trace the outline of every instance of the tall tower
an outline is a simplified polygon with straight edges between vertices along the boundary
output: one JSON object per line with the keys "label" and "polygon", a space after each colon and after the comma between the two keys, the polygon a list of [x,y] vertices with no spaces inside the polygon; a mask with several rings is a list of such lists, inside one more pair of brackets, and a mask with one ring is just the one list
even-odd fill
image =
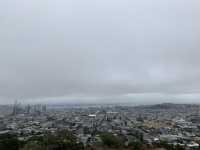
{"label": "tall tower", "polygon": [[28,104],[26,107],[25,113],[26,112],[28,114],[30,114],[31,106]]}
{"label": "tall tower", "polygon": [[16,99],[15,102],[13,106],[13,108],[12,115],[16,115],[18,112],[18,103]]}
{"label": "tall tower", "polygon": [[42,113],[46,113],[46,109],[47,111],[46,106],[46,105],[42,105]]}

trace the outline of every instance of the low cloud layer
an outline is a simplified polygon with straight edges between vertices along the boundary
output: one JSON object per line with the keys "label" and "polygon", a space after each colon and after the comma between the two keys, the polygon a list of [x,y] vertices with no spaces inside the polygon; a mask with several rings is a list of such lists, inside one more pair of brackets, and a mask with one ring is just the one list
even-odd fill
{"label": "low cloud layer", "polygon": [[73,102],[78,103],[91,102],[95,103],[106,102],[134,102],[139,101],[143,103],[171,101],[198,102],[200,90],[200,45],[199,41],[200,37],[200,22],[199,18],[200,14],[200,2],[196,0],[166,0],[162,1],[158,0],[138,0],[134,1],[128,0],[123,1],[119,0],[87,0],[83,1],[79,0],[68,1],[60,0],[55,1],[51,0],[23,0],[19,1],[3,0],[0,5],[0,103],[6,103],[13,102],[14,99],[20,99],[24,101],[51,102]]}

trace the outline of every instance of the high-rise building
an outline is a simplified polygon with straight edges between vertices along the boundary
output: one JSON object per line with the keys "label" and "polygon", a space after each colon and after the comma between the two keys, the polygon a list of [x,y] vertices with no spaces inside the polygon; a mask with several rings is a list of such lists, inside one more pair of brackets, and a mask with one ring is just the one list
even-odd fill
{"label": "high-rise building", "polygon": [[46,113],[47,107],[46,109],[46,105],[42,105],[42,113]]}
{"label": "high-rise building", "polygon": [[26,114],[30,114],[31,110],[31,106],[29,105],[28,104],[25,108],[25,112]]}

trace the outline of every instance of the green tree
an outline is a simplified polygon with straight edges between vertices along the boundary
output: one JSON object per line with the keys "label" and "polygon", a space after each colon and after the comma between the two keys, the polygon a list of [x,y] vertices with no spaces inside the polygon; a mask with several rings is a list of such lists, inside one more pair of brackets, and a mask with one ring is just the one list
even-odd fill
{"label": "green tree", "polygon": [[18,150],[19,148],[19,142],[16,136],[7,134],[3,135],[1,135],[0,138],[0,150]]}
{"label": "green tree", "polygon": [[121,140],[119,140],[121,139],[117,137],[110,133],[104,133],[100,134],[101,139],[104,145],[110,147],[114,148],[118,148],[122,147],[123,144]]}
{"label": "green tree", "polygon": [[61,130],[63,131],[59,131],[53,134],[52,133],[46,134],[42,137],[34,137],[30,139],[28,143],[24,146],[23,150],[83,150],[84,148],[83,144],[81,143],[77,143],[77,140],[75,136],[70,132],[66,130]]}
{"label": "green tree", "polygon": [[31,141],[29,142],[24,146],[22,150],[46,150],[45,147],[46,146],[43,146],[39,143],[35,141]]}

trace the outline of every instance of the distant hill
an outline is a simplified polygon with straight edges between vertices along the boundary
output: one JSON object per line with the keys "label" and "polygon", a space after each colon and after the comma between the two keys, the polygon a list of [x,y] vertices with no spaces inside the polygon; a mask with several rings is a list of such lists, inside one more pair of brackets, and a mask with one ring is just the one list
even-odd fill
{"label": "distant hill", "polygon": [[161,103],[163,104],[148,105],[142,106],[138,106],[135,108],[142,109],[167,109],[165,110],[170,109],[181,109],[179,108],[184,109],[188,108],[186,109],[193,108],[199,108],[200,106],[200,105],[194,104],[181,104],[167,103]]}

